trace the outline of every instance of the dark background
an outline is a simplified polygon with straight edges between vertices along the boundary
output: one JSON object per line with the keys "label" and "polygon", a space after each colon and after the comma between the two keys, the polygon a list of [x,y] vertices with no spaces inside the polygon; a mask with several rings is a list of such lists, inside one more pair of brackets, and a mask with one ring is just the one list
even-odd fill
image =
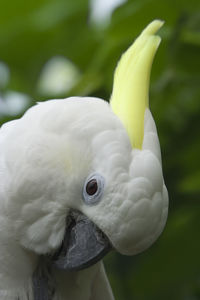
{"label": "dark background", "polygon": [[152,70],[150,94],[150,106],[157,125],[162,149],[164,174],[170,197],[170,205],[168,222],[163,234],[155,244],[144,253],[133,257],[127,257],[114,253],[110,254],[105,260],[106,269],[115,295],[116,300],[161,300],[193,300],[200,299],[200,158],[200,142],[199,138],[200,118],[200,0],[166,0],[138,0],[126,1],[114,10],[110,19],[103,13],[103,19],[96,16],[91,17],[91,4],[86,0],[19,0],[11,1],[0,0],[0,124],[14,118],[20,117],[25,110],[36,102],[51,98],[61,98],[73,95],[87,95],[100,97],[109,100],[112,88],[113,72],[120,56],[149,22],[156,18],[165,19],[165,24],[159,33],[162,38],[162,42],[156,55]]}

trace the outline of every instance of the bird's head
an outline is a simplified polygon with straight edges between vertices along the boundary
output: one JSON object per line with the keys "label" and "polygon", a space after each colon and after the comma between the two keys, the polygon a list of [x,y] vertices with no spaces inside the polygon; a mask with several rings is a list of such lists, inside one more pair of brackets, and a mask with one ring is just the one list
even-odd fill
{"label": "bird's head", "polygon": [[21,248],[37,255],[48,255],[54,265],[60,268],[74,270],[86,267],[99,260],[112,247],[123,254],[131,255],[141,252],[150,246],[157,238],[163,230],[167,216],[168,197],[163,178],[159,142],[154,122],[148,107],[148,94],[149,78],[152,61],[160,40],[158,36],[153,35],[161,25],[161,21],[154,21],[146,28],[135,42],[122,57],[115,73],[114,86],[110,104],[100,99],[75,97],[62,100],[52,100],[41,103],[28,110],[22,118],[5,124],[0,131],[0,172],[1,176],[0,193],[0,223],[5,217],[10,226],[9,237]]}

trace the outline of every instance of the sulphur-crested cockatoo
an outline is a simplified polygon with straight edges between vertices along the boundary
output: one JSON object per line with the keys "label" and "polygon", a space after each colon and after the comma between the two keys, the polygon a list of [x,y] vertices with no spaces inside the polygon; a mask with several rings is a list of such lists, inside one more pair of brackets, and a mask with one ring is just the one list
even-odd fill
{"label": "sulphur-crested cockatoo", "polygon": [[110,104],[101,99],[86,97],[72,97],[67,99],[46,101],[30,108],[21,119],[5,123],[0,130],[0,300],[114,300],[101,260],[111,248],[125,255],[136,254],[146,249],[158,238],[164,227],[167,218],[168,196],[163,177],[159,142],[155,125],[148,104],[148,94],[150,71],[154,55],[161,39],[155,34],[163,23],[156,19],[148,26],[122,57],[116,69],[112,94]]}

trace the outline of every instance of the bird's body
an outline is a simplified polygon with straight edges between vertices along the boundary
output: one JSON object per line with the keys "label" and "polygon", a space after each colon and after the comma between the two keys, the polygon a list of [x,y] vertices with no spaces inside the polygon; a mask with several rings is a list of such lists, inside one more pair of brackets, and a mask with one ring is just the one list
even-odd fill
{"label": "bird's body", "polygon": [[[26,112],[21,119],[5,123],[0,130],[0,272],[0,300],[110,300],[114,299],[106,277],[101,259],[111,247],[123,254],[132,255],[145,250],[157,239],[164,227],[167,216],[168,197],[163,178],[159,142],[155,125],[151,113],[147,106],[143,109],[142,136],[138,140],[143,142],[139,147],[132,147],[137,141],[137,134],[132,137],[124,122],[125,115],[121,119],[108,103],[100,99],[88,97],[71,97],[71,98],[47,101],[34,106]],[[118,110],[113,99],[114,110]]]}

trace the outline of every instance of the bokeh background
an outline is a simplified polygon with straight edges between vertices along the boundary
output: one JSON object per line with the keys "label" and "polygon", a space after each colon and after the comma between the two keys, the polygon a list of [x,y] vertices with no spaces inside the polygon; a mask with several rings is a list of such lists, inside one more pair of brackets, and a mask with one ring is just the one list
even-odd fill
{"label": "bokeh background", "polygon": [[140,32],[152,19],[159,18],[165,20],[165,26],[159,31],[162,41],[153,65],[150,93],[150,106],[157,124],[162,150],[164,174],[170,197],[170,208],[167,226],[159,240],[145,253],[132,257],[125,257],[113,252],[105,258],[106,268],[116,300],[166,300],[193,300],[200,299],[200,142],[199,138],[200,122],[200,0],[194,0],[89,0],[22,0],[8,1],[1,0],[0,5],[0,124],[22,115],[26,109],[36,102],[51,98],[61,98],[73,95],[87,95],[100,97],[109,100],[112,88],[113,74],[118,59]]}

